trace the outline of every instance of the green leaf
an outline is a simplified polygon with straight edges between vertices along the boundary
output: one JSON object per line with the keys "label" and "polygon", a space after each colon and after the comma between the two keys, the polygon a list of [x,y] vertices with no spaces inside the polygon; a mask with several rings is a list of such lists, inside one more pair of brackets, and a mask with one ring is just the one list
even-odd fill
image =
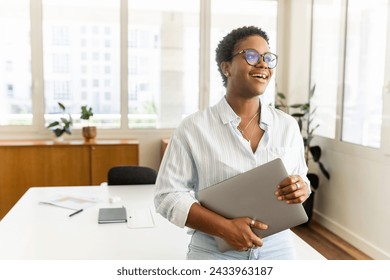
{"label": "green leaf", "polygon": [[313,157],[313,160],[316,162],[318,162],[321,156],[321,148],[318,146],[313,146],[309,148],[310,151]]}
{"label": "green leaf", "polygon": [[288,107],[292,108],[299,108],[303,105],[301,104],[293,104]]}
{"label": "green leaf", "polygon": [[330,175],[329,173],[321,162],[318,162],[320,169],[325,177],[329,180],[330,179]]}
{"label": "green leaf", "polygon": [[59,122],[57,121],[55,121],[51,123],[47,126],[47,128],[51,128],[59,125]]}
{"label": "green leaf", "polygon": [[309,99],[311,99],[314,95],[316,87],[316,84],[314,84],[312,88],[310,90],[309,95]]}
{"label": "green leaf", "polygon": [[309,132],[310,135],[314,133],[313,132],[321,125],[317,124],[314,128],[312,128]]}
{"label": "green leaf", "polygon": [[56,128],[58,129],[53,130],[53,131],[56,136],[56,137],[60,137],[64,132],[64,130],[62,129]]}
{"label": "green leaf", "polygon": [[298,119],[298,123],[300,130],[301,131],[302,131],[303,123],[301,118]]}
{"label": "green leaf", "polygon": [[[72,134],[71,133],[71,126],[73,125],[73,121],[71,116],[72,115],[68,113],[68,118],[62,117],[61,116],[59,121],[55,121],[51,123],[47,126],[47,128],[51,128],[54,133],[57,136],[55,137],[59,137],[64,133]],[[66,108],[65,107],[62,103],[58,102],[58,104],[61,109],[61,110],[65,112]]]}
{"label": "green leaf", "polygon": [[297,118],[301,118],[305,116],[305,114],[301,113],[294,113],[290,115]]}
{"label": "green leaf", "polygon": [[315,190],[318,189],[319,185],[319,179],[318,175],[317,175],[313,173],[308,173],[307,176],[308,180],[309,179],[311,187],[313,187]]}
{"label": "green leaf", "polygon": [[310,108],[310,104],[308,103],[304,103],[306,104],[302,104],[300,107],[301,110],[304,111],[308,111]]}
{"label": "green leaf", "polygon": [[92,107],[89,108],[85,105],[81,107],[81,114],[80,118],[85,120],[89,120],[89,118],[93,116],[93,114]]}
{"label": "green leaf", "polygon": [[59,107],[64,111],[66,110],[65,106],[63,104],[59,102],[58,103]]}
{"label": "green leaf", "polygon": [[69,123],[69,120],[63,117],[61,117],[60,120],[61,120],[64,125],[65,123],[65,125]]}

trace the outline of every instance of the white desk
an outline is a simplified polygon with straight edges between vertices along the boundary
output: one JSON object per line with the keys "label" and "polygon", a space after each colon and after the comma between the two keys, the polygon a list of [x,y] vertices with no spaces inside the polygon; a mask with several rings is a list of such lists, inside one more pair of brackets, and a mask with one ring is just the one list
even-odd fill
{"label": "white desk", "polygon": [[[98,209],[102,207],[117,207],[123,205],[128,208],[141,208],[153,205],[154,185],[143,185],[141,186],[109,186],[77,187],[52,187],[30,188],[0,223],[0,259],[39,259],[74,260],[88,259],[92,260],[103,259],[111,260],[130,259],[142,260],[179,259],[185,259],[187,248],[190,238],[185,229],[178,228],[157,214],[154,228],[130,229],[125,223],[119,224],[97,224]],[[42,200],[50,198],[58,194],[65,194],[98,197],[102,201],[78,214],[72,217],[67,216],[74,211],[50,205],[40,204]],[[321,255],[294,233],[299,259],[325,259]],[[119,196],[122,200],[113,204],[108,203],[109,197]]]}

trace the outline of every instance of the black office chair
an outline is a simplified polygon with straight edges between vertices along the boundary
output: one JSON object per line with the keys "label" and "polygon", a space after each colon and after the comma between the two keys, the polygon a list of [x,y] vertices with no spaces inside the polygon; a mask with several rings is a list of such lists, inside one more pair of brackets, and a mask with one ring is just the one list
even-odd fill
{"label": "black office chair", "polygon": [[108,178],[107,185],[129,185],[150,184],[155,184],[157,176],[157,171],[151,168],[142,166],[116,166],[111,168],[108,172]]}

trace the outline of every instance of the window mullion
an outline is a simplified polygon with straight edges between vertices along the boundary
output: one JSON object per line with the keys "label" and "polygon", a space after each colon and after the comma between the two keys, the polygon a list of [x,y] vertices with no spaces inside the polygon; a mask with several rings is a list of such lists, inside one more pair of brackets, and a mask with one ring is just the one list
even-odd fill
{"label": "window mullion", "polygon": [[342,136],[342,129],[343,111],[344,93],[345,87],[344,87],[346,64],[346,53],[347,31],[347,21],[348,9],[347,11],[348,4],[348,0],[343,0],[341,4],[341,20],[340,25],[341,23],[340,32],[340,50],[339,57],[341,58],[339,62],[339,79],[338,77],[339,83],[337,99],[337,111],[336,113],[338,117],[336,119],[336,124],[335,139],[341,142]]}
{"label": "window mullion", "polygon": [[209,106],[210,84],[210,47],[211,13],[211,0],[200,0],[200,31],[199,35],[200,37],[199,72],[199,109],[204,109]]}
{"label": "window mullion", "polygon": [[382,126],[381,131],[382,135],[381,140],[381,148],[383,152],[386,156],[390,156],[390,143],[388,140],[390,137],[390,50],[389,52],[390,46],[390,6],[390,2],[388,5],[387,22],[388,20],[387,27],[388,25],[387,32],[387,44],[386,50],[385,76],[385,80],[384,78],[385,83],[383,86],[383,105]]}
{"label": "window mullion", "polygon": [[120,58],[121,56],[120,63],[120,102],[121,122],[120,126],[121,130],[128,130],[129,126],[128,123],[128,61],[128,4],[128,0],[121,0],[120,5]]}
{"label": "window mullion", "polygon": [[31,0],[30,4],[31,24],[31,32],[30,36],[31,40],[31,64],[32,86],[32,103],[33,123],[33,127],[40,131],[44,132],[44,95],[43,62],[43,51],[42,28],[42,0]]}

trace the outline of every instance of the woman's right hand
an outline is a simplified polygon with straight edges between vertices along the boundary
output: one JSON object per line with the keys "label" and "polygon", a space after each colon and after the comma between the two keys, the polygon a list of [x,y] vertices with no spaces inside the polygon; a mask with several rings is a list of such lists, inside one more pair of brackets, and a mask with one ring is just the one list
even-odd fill
{"label": "woman's right hand", "polygon": [[186,226],[203,232],[212,235],[220,237],[226,241],[230,246],[239,251],[245,251],[254,247],[261,247],[263,244],[262,240],[253,232],[252,228],[263,230],[267,229],[269,227],[260,221],[253,220],[247,217],[231,219],[227,219],[204,207],[197,203],[192,203],[189,213],[187,217]]}
{"label": "woman's right hand", "polygon": [[228,219],[228,230],[224,231],[221,236],[228,244],[234,248],[239,251],[245,251],[251,248],[262,247],[263,243],[262,239],[254,233],[252,229],[256,229],[263,230],[267,229],[269,227],[267,225],[259,221],[253,220],[247,217],[242,218]]}

